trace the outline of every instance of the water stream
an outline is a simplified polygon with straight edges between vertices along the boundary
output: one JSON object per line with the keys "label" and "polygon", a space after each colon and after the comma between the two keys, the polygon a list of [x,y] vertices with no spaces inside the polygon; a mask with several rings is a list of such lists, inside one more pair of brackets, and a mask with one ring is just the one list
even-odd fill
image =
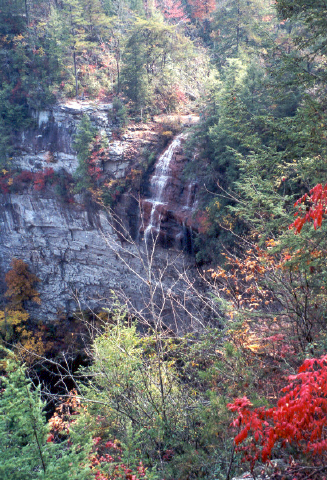
{"label": "water stream", "polygon": [[175,152],[181,147],[182,140],[186,138],[186,134],[184,133],[178,135],[160,157],[156,165],[154,173],[150,181],[150,190],[152,193],[152,198],[146,200],[152,205],[152,208],[148,225],[144,232],[144,238],[147,243],[155,241],[160,232],[160,228],[162,213],[162,206],[167,205],[168,200],[165,196],[165,189],[171,176],[171,164],[174,158]]}

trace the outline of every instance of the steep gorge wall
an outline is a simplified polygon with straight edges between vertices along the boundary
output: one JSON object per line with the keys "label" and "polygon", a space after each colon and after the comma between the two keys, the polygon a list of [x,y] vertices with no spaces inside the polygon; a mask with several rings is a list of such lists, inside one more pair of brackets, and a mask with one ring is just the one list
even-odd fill
{"label": "steep gorge wall", "polygon": [[[110,289],[126,288],[132,292],[138,289],[131,276],[121,265],[113,248],[108,248],[105,238],[113,234],[108,216],[103,212],[76,205],[62,205],[57,199],[35,193],[29,194],[1,196],[0,209],[0,253],[2,270],[6,271],[13,256],[25,260],[41,280],[39,287],[42,303],[40,307],[35,306],[38,316],[43,315],[47,318],[52,317],[61,311],[68,314],[78,307],[73,295],[77,295],[83,306],[93,307],[101,298],[108,297]],[[137,263],[134,268],[138,268]]]}
{"label": "steep gorge wall", "polygon": [[73,174],[78,164],[76,153],[73,147],[73,139],[83,115],[88,115],[94,127],[100,132],[106,134],[109,142],[109,154],[104,167],[105,171],[117,178],[124,176],[139,148],[155,143],[157,139],[155,134],[145,125],[141,125],[133,130],[128,132],[119,140],[114,138],[114,127],[112,117],[112,104],[100,104],[84,101],[70,101],[64,104],[56,105],[52,110],[35,113],[36,127],[23,132],[16,139],[17,154],[13,160],[14,165],[27,170],[36,171],[50,166],[56,171],[63,169],[67,172]]}
{"label": "steep gorge wall", "polygon": [[[36,193],[0,196],[0,268],[3,274],[8,270],[12,257],[22,258],[37,275],[41,281],[38,287],[42,301],[41,305],[31,304],[28,309],[35,317],[44,321],[50,321],[57,318],[63,314],[68,315],[78,309],[109,307],[112,302],[112,291],[120,298],[127,298],[135,311],[143,311],[152,294],[148,281],[149,269],[144,246],[121,242],[109,215],[94,204],[86,208],[81,205],[63,205],[54,197]],[[188,280],[178,278],[181,273],[187,271],[192,276],[192,259],[176,251],[169,251],[158,248],[156,252],[155,259],[151,267],[151,281],[157,292],[155,300],[159,306],[163,292],[169,292],[169,296],[165,300],[165,308],[161,312],[164,322],[172,327],[179,309],[179,317],[178,328],[184,328],[188,321],[185,316],[184,306],[180,310],[178,304],[186,301],[188,310],[194,311],[194,298],[187,294]],[[177,303],[172,310],[171,303],[173,295]],[[175,319],[171,314],[173,309],[175,313]]]}
{"label": "steep gorge wall", "polygon": [[[40,279],[39,289],[42,301],[41,305],[30,305],[31,312],[38,318],[48,321],[63,313],[68,314],[79,308],[97,308],[108,303],[111,291],[122,292],[129,298],[136,309],[142,309],[149,297],[148,284],[139,280],[148,274],[143,268],[138,245],[123,244],[115,231],[111,216],[92,202],[88,204],[81,203],[81,198],[77,195],[73,204],[66,204],[50,189],[43,192],[28,191],[0,196],[0,268],[3,276],[10,267],[10,262],[13,257],[24,259]],[[122,178],[145,147],[154,146],[157,141],[157,134],[147,126],[135,126],[126,132],[121,140],[114,140],[110,113],[112,105],[92,105],[86,102],[71,102],[65,105],[56,106],[52,111],[39,113],[36,119],[38,127],[24,133],[17,140],[19,151],[13,162],[20,168],[36,172],[50,166],[55,170],[62,169],[70,173],[74,172],[78,163],[72,144],[74,134],[84,114],[88,114],[96,128],[105,132],[109,140],[109,154],[105,167],[111,178]],[[172,265],[166,272],[163,282],[164,288],[169,290],[171,283],[176,281],[177,269],[193,264],[193,260],[176,252],[169,252]],[[124,195],[117,210],[130,221],[137,232],[137,203]],[[160,249],[156,253],[157,265],[162,266],[167,253]]]}

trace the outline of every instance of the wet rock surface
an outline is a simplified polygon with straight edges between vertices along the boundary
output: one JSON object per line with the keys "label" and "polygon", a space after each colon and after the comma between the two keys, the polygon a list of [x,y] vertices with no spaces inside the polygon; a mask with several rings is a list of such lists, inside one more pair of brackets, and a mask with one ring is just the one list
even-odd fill
{"label": "wet rock surface", "polygon": [[184,153],[183,147],[187,138],[187,133],[182,133],[173,140],[157,161],[155,167],[154,172],[150,179],[150,197],[142,200],[142,206],[144,217],[144,224],[141,228],[141,233],[146,241],[150,243],[156,242],[160,245],[167,248],[175,248],[189,253],[193,253],[193,230],[197,228],[195,214],[197,206],[196,195],[198,185],[194,182],[188,181],[183,178],[183,170],[188,160]]}

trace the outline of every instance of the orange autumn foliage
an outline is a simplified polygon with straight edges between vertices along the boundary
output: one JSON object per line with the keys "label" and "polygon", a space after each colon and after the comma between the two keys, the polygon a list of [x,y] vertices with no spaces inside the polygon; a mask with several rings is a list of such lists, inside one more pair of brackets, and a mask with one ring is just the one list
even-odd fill
{"label": "orange autumn foliage", "polygon": [[25,309],[25,302],[32,301],[39,304],[41,302],[39,294],[34,287],[35,283],[40,281],[37,276],[29,272],[27,264],[22,259],[13,258],[11,265],[12,268],[8,271],[5,277],[7,285],[7,290],[4,295],[9,298],[8,304],[3,311],[0,311],[0,337],[8,344],[14,345],[16,351],[26,363],[31,364],[35,361],[35,354],[43,356],[47,349],[51,348],[51,341],[46,346],[43,341],[44,328],[36,325],[35,323],[31,322],[29,313]]}
{"label": "orange autumn foliage", "polygon": [[11,264],[12,269],[8,271],[5,277],[6,282],[8,287],[5,296],[9,298],[10,308],[17,310],[24,310],[24,303],[29,300],[40,304],[40,298],[39,293],[34,289],[34,284],[40,281],[39,278],[28,270],[28,266],[22,259],[13,258]]}
{"label": "orange autumn foliage", "polygon": [[188,0],[188,3],[191,8],[191,10],[192,18],[197,19],[201,21],[208,18],[210,15],[215,9],[215,0]]}

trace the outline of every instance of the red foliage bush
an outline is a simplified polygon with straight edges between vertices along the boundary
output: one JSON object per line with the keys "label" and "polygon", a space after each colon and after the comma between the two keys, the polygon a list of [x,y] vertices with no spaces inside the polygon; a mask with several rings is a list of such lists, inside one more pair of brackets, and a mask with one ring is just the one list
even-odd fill
{"label": "red foliage bush", "polygon": [[32,181],[33,181],[33,173],[29,171],[22,171],[21,173],[15,176],[15,182],[19,182],[28,183]]}
{"label": "red foliage bush", "polygon": [[[110,440],[104,443],[101,437],[97,437],[93,439],[95,451],[91,458],[91,468],[94,473],[95,480],[113,480],[117,478],[128,480],[146,480],[146,470],[141,460],[138,465],[134,470],[125,464],[122,459],[123,452],[122,448],[118,446],[117,442]],[[109,462],[112,466],[110,474],[101,469],[106,466]]]}
{"label": "red foliage bush", "polygon": [[54,177],[54,172],[53,168],[48,168],[43,171],[35,172],[27,171],[25,170],[20,173],[16,174],[14,173],[10,174],[9,172],[4,175],[0,178],[0,189],[3,194],[18,192],[25,190],[29,185],[34,184],[34,188],[36,191],[40,191],[44,189],[47,182],[49,181],[53,181]]}
{"label": "red foliage bush", "polygon": [[300,207],[304,205],[306,206],[306,211],[305,215],[301,216],[303,209],[295,213],[296,219],[290,226],[289,229],[294,228],[296,231],[296,233],[300,233],[305,223],[313,221],[315,230],[316,228],[321,226],[324,215],[326,215],[327,211],[327,183],[324,187],[320,184],[318,184],[313,188],[311,189],[309,193],[302,196],[294,205]]}
{"label": "red foliage bush", "polygon": [[9,176],[8,174],[3,176],[0,179],[0,189],[2,194],[8,194],[9,192],[9,186],[8,184]]}
{"label": "red foliage bush", "polygon": [[[257,460],[261,460],[264,464],[270,460],[273,449],[278,442],[284,448],[289,444],[295,444],[299,452],[310,453],[314,456],[320,456],[327,451],[327,354],[319,359],[308,359],[304,361],[297,374],[289,376],[290,383],[281,391],[285,394],[279,400],[276,407],[265,409],[264,407],[252,409],[250,401],[245,397],[236,399],[233,403],[227,405],[229,409],[239,415],[231,425],[239,430],[234,440],[238,450],[243,452],[243,461],[249,461],[252,471]],[[240,446],[246,441],[246,445]]]}
{"label": "red foliage bush", "polygon": [[20,173],[12,176],[12,183],[10,186],[10,192],[20,192],[26,189],[33,181],[33,173],[29,171],[23,171]]}
{"label": "red foliage bush", "polygon": [[54,173],[54,172],[53,168],[48,168],[43,171],[35,173],[34,176],[34,188],[36,191],[40,191],[44,189],[46,184],[49,180],[53,179]]}

